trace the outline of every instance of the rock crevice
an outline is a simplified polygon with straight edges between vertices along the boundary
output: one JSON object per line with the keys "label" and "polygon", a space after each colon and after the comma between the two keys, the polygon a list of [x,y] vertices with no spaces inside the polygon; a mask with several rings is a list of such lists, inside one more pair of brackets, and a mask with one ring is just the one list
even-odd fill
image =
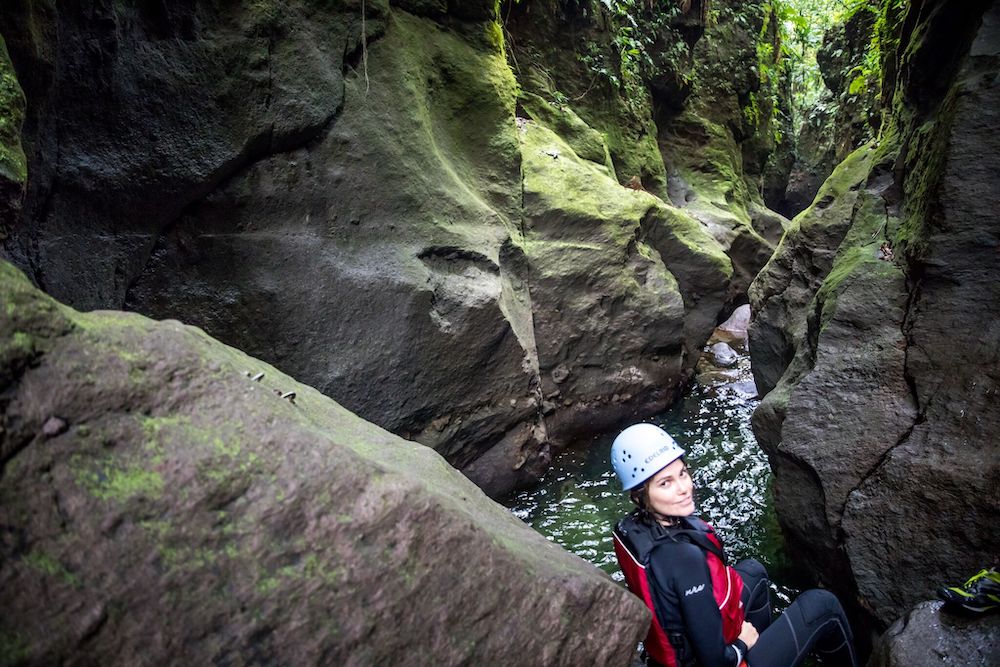
{"label": "rock crevice", "polygon": [[[997,67],[996,10],[982,4],[972,13],[950,1],[928,1],[914,4],[895,28],[901,37],[893,66],[887,67],[886,98],[892,100],[876,146],[862,148],[836,169],[811,207],[797,217],[774,257],[751,288],[751,302],[756,305],[750,340],[758,386],[769,392],[754,415],[754,429],[772,461],[779,518],[797,551],[882,628],[942,582],[964,580],[998,551],[985,519],[997,510],[998,468],[992,438],[996,413],[986,401],[999,382],[990,360],[1000,359],[1000,339],[987,314],[996,300],[996,263],[985,258],[995,246],[996,139],[990,125],[995,118],[996,80],[971,73]],[[850,170],[858,187],[833,187]],[[808,474],[785,462],[804,461]],[[826,503],[822,515],[815,510],[820,498]],[[935,77],[934,86],[923,86],[926,77]]]}

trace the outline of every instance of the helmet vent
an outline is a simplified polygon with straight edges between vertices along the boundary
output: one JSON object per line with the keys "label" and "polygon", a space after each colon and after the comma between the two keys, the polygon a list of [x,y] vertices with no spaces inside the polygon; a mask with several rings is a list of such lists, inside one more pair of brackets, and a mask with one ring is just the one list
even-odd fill
{"label": "helmet vent", "polygon": [[[653,424],[641,423],[632,425],[621,432],[615,439],[612,445],[611,458],[615,472],[622,484],[623,489],[630,490],[673,461],[684,456],[685,452],[663,429]],[[629,463],[635,463],[634,467],[629,468]],[[648,465],[650,473],[646,475]]]}

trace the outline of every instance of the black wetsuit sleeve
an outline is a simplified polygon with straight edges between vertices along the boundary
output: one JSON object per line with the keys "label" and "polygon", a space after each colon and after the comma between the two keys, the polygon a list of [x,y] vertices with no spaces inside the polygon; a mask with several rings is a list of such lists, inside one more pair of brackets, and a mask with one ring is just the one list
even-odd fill
{"label": "black wetsuit sleeve", "polygon": [[701,667],[737,667],[741,657],[738,650],[724,642],[722,628],[722,617],[714,597],[710,574],[704,551],[691,543],[664,542],[654,547],[650,553],[648,571],[651,576],[654,607],[659,621],[669,635],[676,628],[681,628],[696,656],[698,663]]}

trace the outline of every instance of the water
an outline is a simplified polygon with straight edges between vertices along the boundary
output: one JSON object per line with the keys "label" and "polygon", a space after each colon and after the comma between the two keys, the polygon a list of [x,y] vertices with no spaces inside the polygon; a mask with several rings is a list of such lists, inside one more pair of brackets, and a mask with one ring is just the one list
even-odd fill
{"label": "water", "polygon": [[[695,486],[697,513],[720,532],[732,561],[753,556],[765,564],[774,582],[772,599],[779,612],[796,592],[795,576],[784,555],[783,542],[771,503],[771,472],[750,428],[750,416],[757,403],[745,341],[726,338],[739,355],[735,367],[720,370],[709,363],[710,353],[703,354],[697,382],[673,408],[649,420],[668,431],[686,451]],[[624,580],[615,558],[610,534],[615,522],[633,508],[612,471],[609,458],[610,446],[615,432],[600,438],[589,449],[569,449],[558,455],[541,485],[518,495],[508,504],[514,514],[550,539],[602,569],[618,581]]]}

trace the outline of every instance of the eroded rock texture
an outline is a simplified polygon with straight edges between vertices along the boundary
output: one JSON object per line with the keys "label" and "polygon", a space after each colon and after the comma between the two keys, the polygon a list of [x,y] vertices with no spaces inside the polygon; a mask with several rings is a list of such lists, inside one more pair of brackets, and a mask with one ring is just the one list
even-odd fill
{"label": "eroded rock texture", "polygon": [[[22,214],[14,218],[2,250],[45,291],[79,309],[122,308],[196,324],[217,338],[268,361],[393,432],[432,446],[495,496],[535,479],[548,465],[550,450],[594,429],[662,409],[692,373],[700,349],[723,311],[741,294],[782,230],[780,219],[739,209],[720,226],[665,205],[665,171],[648,102],[594,89],[578,114],[537,84],[531,58],[519,56],[518,84],[493,2],[315,2],[5,4],[0,10],[6,39],[28,103],[24,127],[30,175]],[[677,16],[677,39],[696,41],[705,15],[697,3]],[[568,34],[560,21],[538,25],[531,38],[544,42]],[[754,53],[753,30],[744,30],[741,57]],[[634,176],[659,198],[623,187]],[[516,33],[525,5],[514,10],[507,35]],[[579,65],[568,51],[551,71]],[[663,91],[678,73],[665,70],[656,89]],[[726,200],[719,189],[713,211]]]}
{"label": "eroded rock texture", "polygon": [[1000,662],[1000,617],[993,615],[972,618],[956,615],[942,609],[940,602],[927,601],[919,604],[905,614],[890,627],[880,640],[869,663],[869,667],[930,667],[944,664],[959,667],[978,667],[984,665],[994,665]]}
{"label": "eroded rock texture", "polygon": [[492,501],[429,448],[405,441],[360,419],[314,389],[177,321],[156,322],[131,313],[72,311],[39,292],[7,262],[0,266],[0,408],[0,590],[0,656],[4,664],[400,664],[625,665],[648,624],[648,612],[638,599],[590,565],[541,537]]}
{"label": "eroded rock texture", "polygon": [[987,3],[926,2],[916,2],[898,22],[899,48],[883,86],[892,91],[892,111],[881,131],[881,144],[862,147],[837,168],[809,209],[801,214],[750,291],[755,317],[749,333],[757,385],[768,394],[754,415],[754,429],[773,466],[779,518],[793,542],[827,583],[856,601],[880,623],[886,625],[945,581],[959,581],[991,562],[1000,549],[993,523],[1000,510],[1000,451],[994,437],[1000,425],[997,396],[1000,386],[1000,333],[993,312],[1000,301],[1000,227],[997,216],[1000,205],[1000,141],[996,132],[1000,118],[1000,9]]}
{"label": "eroded rock texture", "polygon": [[[762,3],[728,0],[710,3],[710,16],[704,37],[693,45],[690,96],[682,106],[670,99],[656,98],[657,139],[667,168],[669,200],[701,223],[732,259],[734,270],[732,297],[743,293],[771,255],[789,221],[764,206],[763,194],[775,181],[786,182],[789,168],[785,153],[789,147],[774,141],[775,127],[782,115],[772,110],[772,90],[782,90],[782,81],[761,81],[758,40],[776,41],[777,18],[773,8]],[[776,97],[787,102],[787,96],[779,92]],[[779,42],[774,57],[781,52]]]}

